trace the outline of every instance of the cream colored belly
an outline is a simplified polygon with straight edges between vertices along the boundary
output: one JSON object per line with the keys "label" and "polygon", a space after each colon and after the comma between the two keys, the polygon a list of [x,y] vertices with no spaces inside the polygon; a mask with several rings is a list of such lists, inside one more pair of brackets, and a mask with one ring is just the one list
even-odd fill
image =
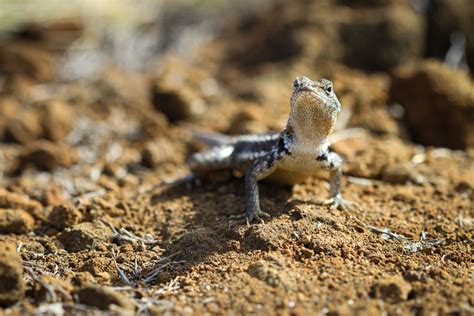
{"label": "cream colored belly", "polygon": [[266,181],[270,181],[279,183],[284,184],[293,185],[304,182],[310,175],[298,172],[290,171],[282,169],[276,169],[271,175],[264,179]]}
{"label": "cream colored belly", "polygon": [[317,173],[320,168],[319,164],[316,160],[313,155],[304,155],[306,156],[299,155],[298,159],[294,158],[294,156],[288,156],[279,162],[277,168],[267,179],[275,182],[292,185],[303,182],[309,177]]}

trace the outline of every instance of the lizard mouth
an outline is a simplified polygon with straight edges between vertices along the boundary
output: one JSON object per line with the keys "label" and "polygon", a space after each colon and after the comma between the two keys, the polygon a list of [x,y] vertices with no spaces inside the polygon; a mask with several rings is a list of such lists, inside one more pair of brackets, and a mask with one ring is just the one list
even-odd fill
{"label": "lizard mouth", "polygon": [[323,111],[331,110],[338,111],[338,108],[333,106],[326,95],[322,95],[323,92],[316,91],[309,88],[303,87],[298,90],[295,95],[294,101],[296,106],[300,108],[305,108],[308,110],[312,109],[313,110],[325,110]]}
{"label": "lizard mouth", "polygon": [[323,100],[317,94],[317,93],[310,89],[306,88],[302,88],[297,92],[295,100],[296,105],[300,106],[309,107],[314,107],[323,106],[324,104]]}

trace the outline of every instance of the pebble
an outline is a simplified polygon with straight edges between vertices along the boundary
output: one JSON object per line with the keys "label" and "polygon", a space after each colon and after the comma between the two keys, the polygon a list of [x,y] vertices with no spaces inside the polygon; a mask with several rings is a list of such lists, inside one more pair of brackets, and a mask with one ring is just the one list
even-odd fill
{"label": "pebble", "polygon": [[0,234],[25,234],[31,231],[34,225],[34,219],[30,214],[25,211],[18,209],[0,209]]}
{"label": "pebble", "polygon": [[23,269],[22,260],[20,256],[17,252],[14,244],[5,242],[0,242],[0,307],[6,307],[14,304],[23,298],[25,291],[25,285],[23,279]]}
{"label": "pebble", "polygon": [[112,310],[111,306],[115,305],[122,309],[126,311],[132,311],[136,308],[132,301],[123,295],[106,287],[102,287],[89,285],[82,288],[78,290],[76,294],[78,295],[79,301],[82,304],[95,307],[101,310]]}

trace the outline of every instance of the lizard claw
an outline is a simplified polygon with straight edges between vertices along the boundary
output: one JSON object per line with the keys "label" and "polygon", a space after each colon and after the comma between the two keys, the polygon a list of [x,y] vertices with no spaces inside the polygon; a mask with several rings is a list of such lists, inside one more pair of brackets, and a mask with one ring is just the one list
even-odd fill
{"label": "lizard claw", "polygon": [[338,194],[323,202],[323,205],[327,205],[330,206],[330,209],[353,210],[359,208],[358,204],[349,201],[343,198],[341,194]]}
{"label": "lizard claw", "polygon": [[252,212],[248,211],[247,211],[241,214],[235,215],[231,215],[230,218],[229,223],[229,227],[232,227],[241,224],[247,224],[248,227],[250,224],[254,219],[260,222],[260,223],[264,223],[262,217],[268,219],[272,217],[267,213],[260,210]]}

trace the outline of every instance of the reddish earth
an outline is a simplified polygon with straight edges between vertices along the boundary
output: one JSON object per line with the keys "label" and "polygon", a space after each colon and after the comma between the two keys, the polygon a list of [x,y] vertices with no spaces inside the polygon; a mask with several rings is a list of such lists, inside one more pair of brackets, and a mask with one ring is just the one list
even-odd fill
{"label": "reddish earth", "polygon": [[[474,314],[473,257],[474,147],[474,85],[470,73],[452,69],[436,60],[420,61],[419,43],[386,59],[380,58],[366,69],[381,71],[370,74],[346,66],[367,65],[364,58],[347,62],[346,46],[339,42],[340,56],[324,62],[324,53],[306,48],[290,50],[270,58],[263,49],[262,56],[242,57],[243,48],[259,40],[276,10],[229,30],[202,50],[201,57],[192,62],[169,56],[160,59],[159,68],[136,73],[109,66],[94,80],[65,81],[55,75],[62,53],[43,44],[14,39],[0,47],[0,67],[4,76],[0,101],[0,281],[0,314],[50,313],[94,314],[101,310],[114,314],[270,314],[389,315],[404,314],[427,315],[437,314],[468,315]],[[226,173],[213,174],[199,182],[149,192],[144,190],[162,181],[187,175],[186,156],[202,148],[191,143],[191,126],[231,134],[277,130],[285,126],[293,77],[303,74],[313,78],[330,77],[343,107],[333,149],[345,157],[344,195],[360,207],[353,211],[331,210],[317,203],[328,195],[327,174],[322,174],[292,188],[261,182],[261,207],[273,216],[268,222],[228,228],[228,216],[242,212],[245,203],[243,180]],[[303,15],[305,3],[298,9],[279,8],[286,13],[274,30],[289,30],[286,40],[294,43],[311,34],[335,40],[332,30],[340,28],[346,37],[349,23],[358,23],[356,17],[364,14],[373,19],[361,29],[378,30],[377,12],[356,6],[341,13],[342,21],[332,20],[330,30],[315,30],[309,20],[320,18]],[[385,49],[417,40],[386,37]],[[402,7],[387,15],[389,25],[403,19]],[[230,31],[235,39],[248,35],[239,48],[228,41]],[[406,25],[419,25],[418,15],[410,16]],[[405,1],[385,1],[401,7]],[[274,36],[271,47],[280,47]]]}

